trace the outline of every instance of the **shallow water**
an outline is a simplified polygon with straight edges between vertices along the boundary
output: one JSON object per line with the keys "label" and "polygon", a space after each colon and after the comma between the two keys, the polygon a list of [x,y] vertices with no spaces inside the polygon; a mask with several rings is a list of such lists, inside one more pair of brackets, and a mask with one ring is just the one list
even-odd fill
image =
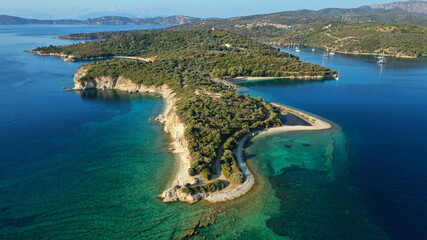
{"label": "shallow water", "polygon": [[[73,74],[83,62],[60,62],[61,58],[36,56],[22,51],[50,44],[68,44],[74,41],[53,39],[54,36],[78,32],[105,31],[122,29],[116,26],[0,26],[0,170],[0,239],[166,239],[177,238],[196,228],[196,238],[221,239],[338,239],[381,239],[385,236],[399,238],[405,234],[413,239],[423,233],[419,227],[424,221],[425,199],[423,167],[415,157],[402,154],[388,162],[381,155],[376,162],[365,155],[377,147],[388,149],[393,138],[379,139],[365,133],[376,133],[385,124],[387,130],[397,125],[389,115],[381,118],[390,120],[379,127],[377,121],[366,117],[373,113],[384,114],[398,107],[407,109],[404,116],[397,114],[410,131],[425,113],[408,111],[423,102],[407,101],[397,107],[381,89],[398,96],[407,95],[413,99],[423,99],[419,94],[425,86],[424,82],[408,79],[407,92],[402,93],[400,80],[394,88],[388,79],[367,79],[363,68],[360,77],[347,78],[345,67],[340,68],[343,76],[340,82],[310,82],[280,81],[269,87],[272,82],[254,82],[241,90],[274,102],[285,103],[318,114],[339,124],[342,128],[318,132],[284,133],[260,136],[249,142],[245,151],[250,168],[257,172],[255,188],[247,195],[230,203],[212,205],[202,202],[190,206],[182,203],[165,204],[156,196],[164,190],[176,169],[177,157],[170,153],[168,142],[160,124],[148,120],[163,111],[164,101],[156,95],[140,94],[129,94],[117,91],[66,92],[60,88],[73,86]],[[394,194],[394,184],[383,184],[393,165],[393,183],[414,183],[407,171],[414,173],[419,182],[409,188],[398,184],[404,194],[390,202],[382,202],[378,195]],[[395,146],[410,144],[410,151],[426,156],[415,133],[411,131],[412,135],[401,135]],[[425,66],[416,62],[406,63],[410,70],[393,70],[392,76],[411,73],[415,80],[425,75]],[[355,64],[370,66],[372,59],[336,57],[350,69]],[[411,216],[401,214],[414,200],[419,213]],[[317,56],[307,52],[306,60],[317,61]],[[389,209],[394,200],[401,202],[397,209]],[[414,161],[401,163],[402,155]],[[385,152],[392,156],[399,147]],[[393,229],[396,223],[404,227]],[[373,98],[377,101],[368,101],[363,98]],[[373,110],[361,111],[368,106]],[[358,84],[368,86],[359,89]],[[378,104],[390,107],[378,108]],[[365,131],[359,127],[369,127]]]}

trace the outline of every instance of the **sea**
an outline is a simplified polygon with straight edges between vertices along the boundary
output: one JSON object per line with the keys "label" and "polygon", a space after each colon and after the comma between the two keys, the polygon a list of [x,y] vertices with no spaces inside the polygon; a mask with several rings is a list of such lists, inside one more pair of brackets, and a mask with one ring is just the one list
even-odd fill
{"label": "sea", "polygon": [[133,94],[117,91],[89,91],[75,92],[62,90],[73,86],[73,74],[84,62],[64,62],[58,57],[34,55],[23,51],[41,46],[73,44],[79,41],[55,39],[54,37],[71,33],[160,28],[166,26],[110,26],[17,25],[0,27],[0,239],[178,239],[186,236],[195,239],[424,239],[427,235],[427,149],[425,145],[427,134],[427,61],[387,58],[388,64],[378,65],[374,57],[336,54],[327,58],[322,57],[323,51],[304,47],[299,54],[292,49],[281,49],[298,56],[303,60],[339,70],[340,80],[303,80],[277,79],[240,83],[239,92],[309,112],[331,121],[335,125],[331,130],[284,133],[257,136],[247,143],[244,152],[248,165],[256,174],[256,185],[248,194],[234,201],[220,204],[209,204],[203,201],[192,205],[177,202],[166,204],[156,196],[169,186],[178,165],[178,157],[173,154],[162,125],[150,119],[164,111],[164,100],[155,94]]}

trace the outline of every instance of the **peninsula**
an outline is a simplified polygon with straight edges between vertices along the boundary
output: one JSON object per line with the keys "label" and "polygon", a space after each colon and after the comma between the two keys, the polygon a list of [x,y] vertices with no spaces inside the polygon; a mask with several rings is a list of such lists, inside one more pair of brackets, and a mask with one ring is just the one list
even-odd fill
{"label": "peninsula", "polygon": [[[245,140],[254,134],[272,131],[312,130],[330,128],[329,124],[312,116],[265,102],[262,98],[256,98],[236,93],[233,89],[220,81],[212,80],[234,77],[279,77],[296,78],[306,81],[313,79],[333,77],[336,73],[334,70],[301,61],[295,56],[281,52],[275,48],[236,34],[220,30],[198,30],[196,31],[153,31],[122,36],[114,39],[61,46],[40,47],[31,51],[38,54],[60,56],[74,61],[84,59],[107,58],[115,56],[135,57],[150,60],[142,61],[135,59],[118,59],[94,62],[80,67],[74,78],[75,90],[94,89],[114,89],[132,92],[153,92],[161,94],[166,100],[165,111],[156,119],[164,124],[164,129],[171,136],[173,149],[179,155],[180,163],[179,170],[170,188],[160,194],[164,202],[179,201],[194,203],[204,198],[210,202],[228,201],[244,194],[249,190],[255,181],[253,176],[245,165],[241,152]],[[281,117],[284,111],[305,118],[311,126],[285,126]]]}

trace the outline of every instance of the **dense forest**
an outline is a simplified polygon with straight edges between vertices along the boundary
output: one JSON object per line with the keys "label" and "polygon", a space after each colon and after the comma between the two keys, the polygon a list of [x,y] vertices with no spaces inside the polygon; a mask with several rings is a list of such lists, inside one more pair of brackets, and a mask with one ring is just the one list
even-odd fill
{"label": "dense forest", "polygon": [[244,76],[265,77],[263,76],[282,77],[323,76],[334,74],[330,70],[320,66],[300,61],[297,57],[281,52],[275,48],[238,35],[224,31],[217,31],[208,30],[204,31],[167,31],[139,33],[118,38],[100,41],[95,41],[63,46],[54,46],[42,47],[32,50],[44,54],[63,54],[71,56],[74,60],[102,57],[125,56],[136,56],[156,59],[154,66],[166,62],[179,61],[182,68],[195,69],[202,75],[214,78]]}
{"label": "dense forest", "polygon": [[[77,59],[98,57],[125,56],[140,56],[155,59],[149,62],[134,60],[117,60],[99,61],[89,64],[87,74],[79,80],[84,81],[103,76],[124,77],[141,84],[158,86],[166,84],[174,91],[179,99],[176,105],[178,117],[186,124],[186,133],[192,158],[192,164],[189,170],[190,175],[200,174],[203,178],[210,179],[215,172],[215,163],[219,153],[221,170],[225,177],[232,183],[240,183],[244,181],[244,177],[238,166],[236,158],[232,152],[243,137],[253,131],[282,125],[282,121],[277,109],[262,99],[239,94],[223,84],[212,81],[213,78],[241,76],[316,76],[327,77],[336,71],[313,64],[302,62],[295,56],[281,52],[277,49],[230,32],[218,30],[205,30],[201,31],[155,31],[128,35],[113,39],[63,46],[38,47],[35,51],[45,54],[53,53],[70,55]],[[223,187],[220,183],[214,182],[202,188],[187,186],[181,190],[194,193],[211,189],[216,190]]]}
{"label": "dense forest", "polygon": [[384,50],[386,55],[416,57],[427,56],[427,28],[417,26],[400,24],[384,24],[354,25],[330,23],[332,24],[313,25],[305,28],[291,30],[289,34],[271,40],[279,44],[283,44],[298,43],[303,45],[307,45],[338,52],[379,54]]}

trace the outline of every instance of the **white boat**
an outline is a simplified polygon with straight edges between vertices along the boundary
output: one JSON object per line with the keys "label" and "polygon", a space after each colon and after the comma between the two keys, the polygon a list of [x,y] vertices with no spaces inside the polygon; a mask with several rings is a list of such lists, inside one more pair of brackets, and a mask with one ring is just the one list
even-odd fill
{"label": "white boat", "polygon": [[331,55],[335,55],[335,52],[332,51],[328,54]]}
{"label": "white boat", "polygon": [[313,48],[310,50],[313,52],[316,50]]}
{"label": "white boat", "polygon": [[384,55],[384,50],[381,56],[378,56],[378,60],[377,63],[380,64],[386,64],[387,63]]}
{"label": "white boat", "polygon": [[329,54],[327,49],[322,56],[325,57],[329,57]]}
{"label": "white boat", "polygon": [[301,52],[300,51],[299,47],[296,47],[295,51],[297,52]]}

